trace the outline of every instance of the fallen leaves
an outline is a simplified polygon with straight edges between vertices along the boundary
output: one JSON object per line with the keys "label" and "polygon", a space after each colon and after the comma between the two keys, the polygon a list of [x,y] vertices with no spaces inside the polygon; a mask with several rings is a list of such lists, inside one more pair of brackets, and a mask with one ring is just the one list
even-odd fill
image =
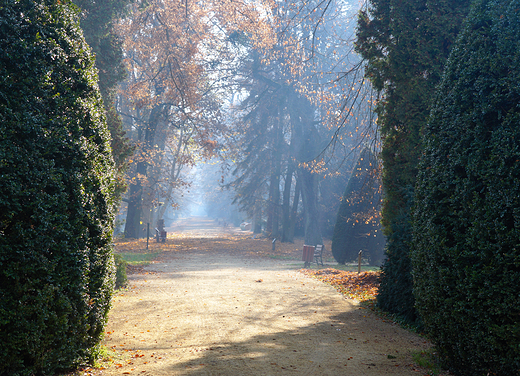
{"label": "fallen leaves", "polygon": [[[276,250],[272,250],[272,241],[267,237],[257,236],[254,240],[249,233],[234,232],[220,233],[215,237],[202,237],[187,233],[180,233],[170,232],[165,243],[158,243],[151,238],[146,251],[146,239],[120,239],[116,241],[116,252],[145,253],[156,253],[155,261],[164,261],[188,252],[202,252],[210,254],[224,253],[228,254],[245,255],[252,257],[268,257],[286,259],[301,260],[303,245],[303,238],[293,243],[276,243]],[[378,279],[380,272],[366,272],[358,273],[327,268],[318,270],[302,269],[302,273],[316,278],[334,286],[345,296],[360,301],[373,300],[377,294],[379,284]],[[129,265],[127,270],[128,274],[148,274],[143,267]],[[264,282],[261,278],[255,282]]]}
{"label": "fallen leaves", "polygon": [[[141,265],[127,265],[127,274],[147,274],[143,266],[148,263],[167,261],[186,253],[199,252],[197,253],[239,255],[253,258],[264,257],[289,260],[302,260],[303,239],[295,239],[295,243],[276,243],[276,247],[273,251],[271,239],[258,235],[253,239],[251,233],[244,233],[236,231],[227,233],[223,232],[214,237],[207,237],[173,232],[169,233],[165,243],[158,243],[152,238],[148,243],[148,250],[146,239],[116,239],[115,244],[115,252],[127,255],[132,254],[141,255],[143,259],[153,256],[151,260]],[[326,249],[330,249],[330,242],[326,243]]]}
{"label": "fallen leaves", "polygon": [[158,243],[150,241],[146,250],[146,239],[118,239],[115,243],[116,252],[121,253],[134,253],[138,254],[151,253],[168,253],[173,254],[177,253],[198,251],[199,252],[221,252],[224,250],[229,253],[237,253],[249,255],[264,256],[294,256],[296,259],[301,258],[302,247],[292,243],[283,243],[277,244],[275,251],[272,251],[272,244],[269,238],[261,237],[252,240],[251,235],[243,235],[239,233],[233,233],[227,234],[223,233],[216,237],[171,237],[169,236],[165,243]]}
{"label": "fallen leaves", "polygon": [[342,271],[330,268],[317,270],[303,269],[299,271],[302,273],[314,277],[337,288],[342,294],[350,298],[360,301],[365,301],[375,299],[379,286],[379,271],[356,273],[358,272]]}

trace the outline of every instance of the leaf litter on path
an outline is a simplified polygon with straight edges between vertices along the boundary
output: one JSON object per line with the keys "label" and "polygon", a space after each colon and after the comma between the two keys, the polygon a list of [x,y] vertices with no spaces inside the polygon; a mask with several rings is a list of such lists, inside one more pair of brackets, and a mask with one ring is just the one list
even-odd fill
{"label": "leaf litter on path", "polygon": [[410,349],[424,350],[429,347],[425,340],[371,316],[354,302],[345,298],[306,276],[321,278],[340,289],[356,291],[357,301],[374,293],[376,285],[375,273],[357,275],[329,268],[297,271],[304,265],[301,260],[303,240],[292,244],[277,244],[273,252],[270,238],[252,238],[252,234],[226,230],[212,233],[206,229],[202,237],[192,231],[188,234],[170,233],[165,243],[150,242],[146,251],[146,240],[117,240],[115,252],[156,253],[155,264],[136,270],[139,274],[131,274],[131,287],[118,295],[110,315],[105,346],[130,354],[140,354],[118,362],[122,366],[93,371],[92,375],[142,374],[155,375],[236,375],[264,373],[282,375],[303,372],[310,374],[417,375],[416,367],[411,364]]}
{"label": "leaf litter on path", "polygon": [[348,271],[342,271],[331,268],[316,270],[302,269],[301,272],[305,274],[316,278],[335,287],[339,292],[348,297],[360,301],[367,301],[375,299],[379,288],[379,280],[380,272],[378,271],[371,272],[367,271],[359,273]]}

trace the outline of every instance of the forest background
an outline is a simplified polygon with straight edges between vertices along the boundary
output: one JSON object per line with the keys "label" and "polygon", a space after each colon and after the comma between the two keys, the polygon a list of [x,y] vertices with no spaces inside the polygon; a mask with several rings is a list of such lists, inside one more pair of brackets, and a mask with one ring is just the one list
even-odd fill
{"label": "forest background", "polygon": [[[358,4],[345,2],[267,2],[251,4],[163,2],[140,9],[134,4],[133,16],[121,21],[117,28],[121,36],[129,75],[118,91],[117,106],[122,115],[124,128],[136,149],[127,172],[128,191],[123,200],[124,237],[136,238],[146,236],[147,224],[155,228],[158,221],[171,219],[197,205],[203,206],[207,214],[238,225],[245,220],[251,222],[255,233],[263,232],[283,242],[291,242],[296,234],[305,237],[306,244],[321,244],[323,235],[332,236],[340,200],[362,147],[378,149],[375,124],[372,117],[373,93],[364,78],[359,56],[352,51]],[[378,203],[376,199],[359,212],[358,222],[374,223],[364,237],[378,235]]]}

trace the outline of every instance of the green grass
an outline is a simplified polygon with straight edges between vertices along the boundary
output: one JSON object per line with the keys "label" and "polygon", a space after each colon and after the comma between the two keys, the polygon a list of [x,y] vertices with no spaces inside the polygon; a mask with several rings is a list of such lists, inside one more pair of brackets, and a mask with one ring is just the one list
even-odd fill
{"label": "green grass", "polygon": [[99,368],[105,366],[109,366],[115,362],[120,360],[124,357],[113,349],[107,347],[103,345],[98,345],[97,350],[96,348],[95,358],[92,365],[95,368]]}
{"label": "green grass", "polygon": [[78,376],[91,375],[90,371],[94,368],[103,369],[111,367],[115,362],[121,362],[129,358],[129,354],[119,353],[115,349],[108,348],[104,345],[97,345],[92,354],[92,358],[90,359],[89,364],[85,364],[73,371],[66,373],[60,373],[59,376]]}
{"label": "green grass", "polygon": [[155,252],[153,253],[120,253],[120,255],[124,258],[122,259],[131,265],[141,266],[145,266],[149,264],[161,253],[159,252]]}
{"label": "green grass", "polygon": [[419,366],[428,370],[428,375],[433,376],[439,375],[443,371],[438,364],[436,354],[432,349],[424,351],[418,352],[413,353],[412,356],[415,363]]}
{"label": "green grass", "polygon": [[[314,262],[310,265],[309,269],[322,269],[331,268],[339,270],[346,271],[357,272],[358,268],[357,264],[346,264],[348,265],[337,264],[334,259],[324,259],[325,266],[318,265]],[[304,265],[304,261],[298,260],[291,256],[283,255],[268,255],[269,258],[277,260],[291,261],[295,261],[295,264],[286,265],[291,267],[293,266],[298,269],[302,269]],[[380,267],[376,266],[362,265],[361,267],[361,271],[379,271]]]}
{"label": "green grass", "polygon": [[295,260],[295,258],[290,256],[280,255],[268,255],[269,258],[277,260]]}

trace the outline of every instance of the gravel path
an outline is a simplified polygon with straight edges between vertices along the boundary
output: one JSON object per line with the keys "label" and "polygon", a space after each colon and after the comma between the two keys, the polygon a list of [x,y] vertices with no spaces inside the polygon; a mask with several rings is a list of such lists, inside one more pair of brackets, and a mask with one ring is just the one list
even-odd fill
{"label": "gravel path", "polygon": [[148,268],[148,274],[130,275],[130,288],[117,296],[109,320],[105,345],[117,350],[121,357],[111,368],[95,371],[92,375],[247,375],[425,375],[426,371],[417,369],[412,363],[411,354],[430,347],[425,340],[390,323],[384,322],[352,300],[345,299],[331,287],[287,268],[282,261],[231,255],[224,250],[208,254],[201,250],[180,253]]}

